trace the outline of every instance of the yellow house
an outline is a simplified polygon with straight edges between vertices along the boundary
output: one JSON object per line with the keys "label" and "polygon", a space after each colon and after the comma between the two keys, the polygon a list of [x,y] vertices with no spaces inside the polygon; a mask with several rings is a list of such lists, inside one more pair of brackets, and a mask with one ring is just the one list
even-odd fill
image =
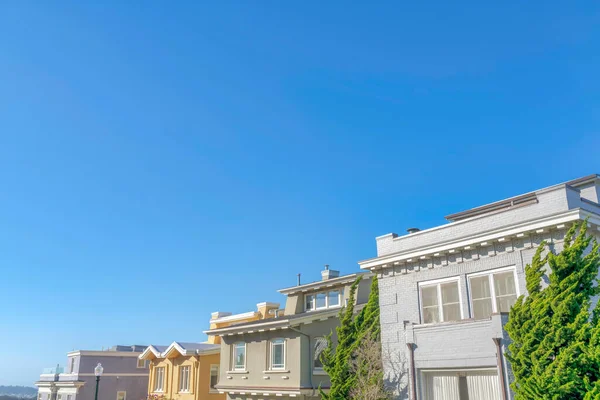
{"label": "yellow house", "polygon": [[[174,400],[226,400],[226,395],[215,390],[219,375],[221,338],[217,336],[209,336],[207,342],[197,343],[174,342],[168,346],[149,345],[139,358],[149,363],[148,395],[152,398]],[[270,318],[274,317],[276,313],[280,312],[278,303],[263,302],[256,305],[258,310],[234,315],[228,312],[216,312],[211,314],[210,329],[224,328],[230,325]]]}

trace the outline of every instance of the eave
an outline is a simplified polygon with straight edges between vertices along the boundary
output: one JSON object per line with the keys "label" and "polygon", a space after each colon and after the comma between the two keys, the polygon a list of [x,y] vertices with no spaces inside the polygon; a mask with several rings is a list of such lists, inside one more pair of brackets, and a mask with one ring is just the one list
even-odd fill
{"label": "eave", "polygon": [[597,229],[600,225],[600,215],[579,208],[555,214],[546,217],[488,231],[466,237],[461,237],[454,240],[438,243],[434,245],[411,249],[407,251],[395,253],[358,262],[361,268],[373,271],[397,266],[433,257],[468,248],[473,248],[499,241],[507,240],[511,238],[530,234],[545,229],[553,229],[559,226],[588,218],[589,224]]}

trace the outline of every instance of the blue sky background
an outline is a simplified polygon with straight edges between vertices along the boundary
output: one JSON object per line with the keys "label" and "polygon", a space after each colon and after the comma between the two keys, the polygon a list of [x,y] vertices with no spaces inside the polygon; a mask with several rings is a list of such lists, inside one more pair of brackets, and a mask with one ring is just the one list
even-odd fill
{"label": "blue sky background", "polygon": [[299,271],[305,281],[318,279],[323,263],[348,273],[357,270],[357,261],[375,256],[375,236],[416,226],[424,229],[444,222],[443,215],[599,171],[600,121],[600,11],[598,3],[533,2],[501,5],[400,2],[358,5],[343,2],[216,2],[213,6],[181,2],[47,2],[7,1],[0,4],[0,334],[3,361],[0,365],[0,384],[33,384],[43,367],[64,364],[66,351],[122,344],[204,340],[210,311],[251,311],[257,302],[283,300],[275,290],[294,284]]}

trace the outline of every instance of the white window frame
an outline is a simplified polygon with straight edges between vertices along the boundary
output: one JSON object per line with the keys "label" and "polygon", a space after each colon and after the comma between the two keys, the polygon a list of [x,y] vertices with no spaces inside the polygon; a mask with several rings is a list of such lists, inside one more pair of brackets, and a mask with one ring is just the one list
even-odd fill
{"label": "white window frame", "polygon": [[[232,364],[233,370],[234,371],[246,371],[247,359],[247,343],[243,342],[237,342],[233,344]],[[244,364],[242,368],[238,367],[236,364],[236,346],[241,344],[245,345],[244,346]]]}
{"label": "white window frame", "polygon": [[[456,276],[452,277],[434,280],[418,282],[419,309],[420,319],[423,325],[431,325],[439,323],[452,322],[457,322],[455,321],[444,321],[443,311],[441,289],[441,285],[447,283],[456,282],[458,287],[460,315],[461,320],[464,319],[463,303],[461,287],[460,283],[460,276]],[[422,296],[421,292],[422,287],[429,287],[432,286],[436,286],[437,294],[438,307],[438,311],[440,318],[440,322],[424,323],[423,306]]]}
{"label": "white window frame", "polygon": [[127,396],[127,392],[125,391],[117,391],[116,400],[120,400],[119,398],[119,394],[121,393],[125,394],[123,396],[123,400],[126,400]]}
{"label": "white window frame", "polygon": [[518,278],[516,270],[516,266],[511,266],[505,267],[469,274],[467,276],[467,281],[469,296],[470,314],[473,319],[474,317],[474,312],[472,292],[471,285],[471,278],[485,276],[487,275],[489,280],[491,300],[492,300],[492,313],[497,313],[498,311],[493,275],[501,273],[506,272],[512,271],[513,273],[516,293],[517,299],[520,295],[519,285],[518,282]]}
{"label": "white window frame", "polygon": [[[217,391],[216,386],[218,384],[219,380],[220,369],[220,365],[218,364],[210,364],[209,383],[209,393],[218,393],[218,389]],[[214,388],[211,385],[211,379],[213,375],[212,374],[213,370],[216,370],[216,373],[217,381]]]}
{"label": "white window frame", "polygon": [[[178,392],[181,393],[188,393],[190,392],[190,388],[191,378],[190,380],[191,372],[191,367],[188,365],[181,365],[178,367],[179,379],[179,388]],[[184,383],[183,376],[184,378],[184,371],[186,372],[185,375],[186,378]]]}
{"label": "white window frame", "polygon": [[[153,392],[161,393],[164,392],[165,371],[165,367],[161,367],[157,367],[155,368],[154,381],[154,385]],[[160,381],[158,378],[159,374],[159,370],[161,373],[161,377]]]}
{"label": "white window frame", "polygon": [[325,336],[318,336],[314,338],[314,341],[312,347],[313,354],[312,355],[311,366],[314,374],[324,374],[324,368],[322,367],[315,367],[316,346],[317,343],[319,339],[324,339],[326,343],[328,341],[327,340]]}
{"label": "white window frame", "polygon": [[[275,338],[271,340],[270,341],[270,369],[274,371],[278,371],[285,370],[286,364],[286,339],[284,338]],[[282,357],[283,361],[283,365],[281,366],[275,366],[273,363],[274,354],[274,350],[273,349],[275,345],[279,345],[280,344],[284,345],[283,346]],[[276,341],[280,341],[280,343],[275,344]]]}
{"label": "white window frame", "polygon": [[[138,359],[137,362],[137,368],[139,369],[143,369],[147,367],[147,363],[146,360],[140,359]],[[140,362],[142,363],[140,367]]]}
{"label": "white window frame", "polygon": [[[340,308],[342,304],[343,294],[343,289],[332,289],[323,291],[319,291],[305,294],[304,297],[304,311],[306,312],[317,311],[326,309],[331,308]],[[329,304],[329,292],[338,292],[338,304],[333,306]],[[325,296],[325,306],[317,307],[317,295],[324,294]],[[312,304],[313,305],[312,309],[307,307],[307,297],[312,295],[313,299]]]}

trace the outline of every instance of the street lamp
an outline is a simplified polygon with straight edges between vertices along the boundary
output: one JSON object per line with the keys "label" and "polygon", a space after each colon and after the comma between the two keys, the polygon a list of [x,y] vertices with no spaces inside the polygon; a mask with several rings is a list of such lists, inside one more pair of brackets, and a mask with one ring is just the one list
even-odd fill
{"label": "street lamp", "polygon": [[103,372],[103,368],[100,362],[94,369],[94,373],[96,377],[96,383],[95,396],[95,400],[98,400],[98,388],[101,375],[102,377]]}

